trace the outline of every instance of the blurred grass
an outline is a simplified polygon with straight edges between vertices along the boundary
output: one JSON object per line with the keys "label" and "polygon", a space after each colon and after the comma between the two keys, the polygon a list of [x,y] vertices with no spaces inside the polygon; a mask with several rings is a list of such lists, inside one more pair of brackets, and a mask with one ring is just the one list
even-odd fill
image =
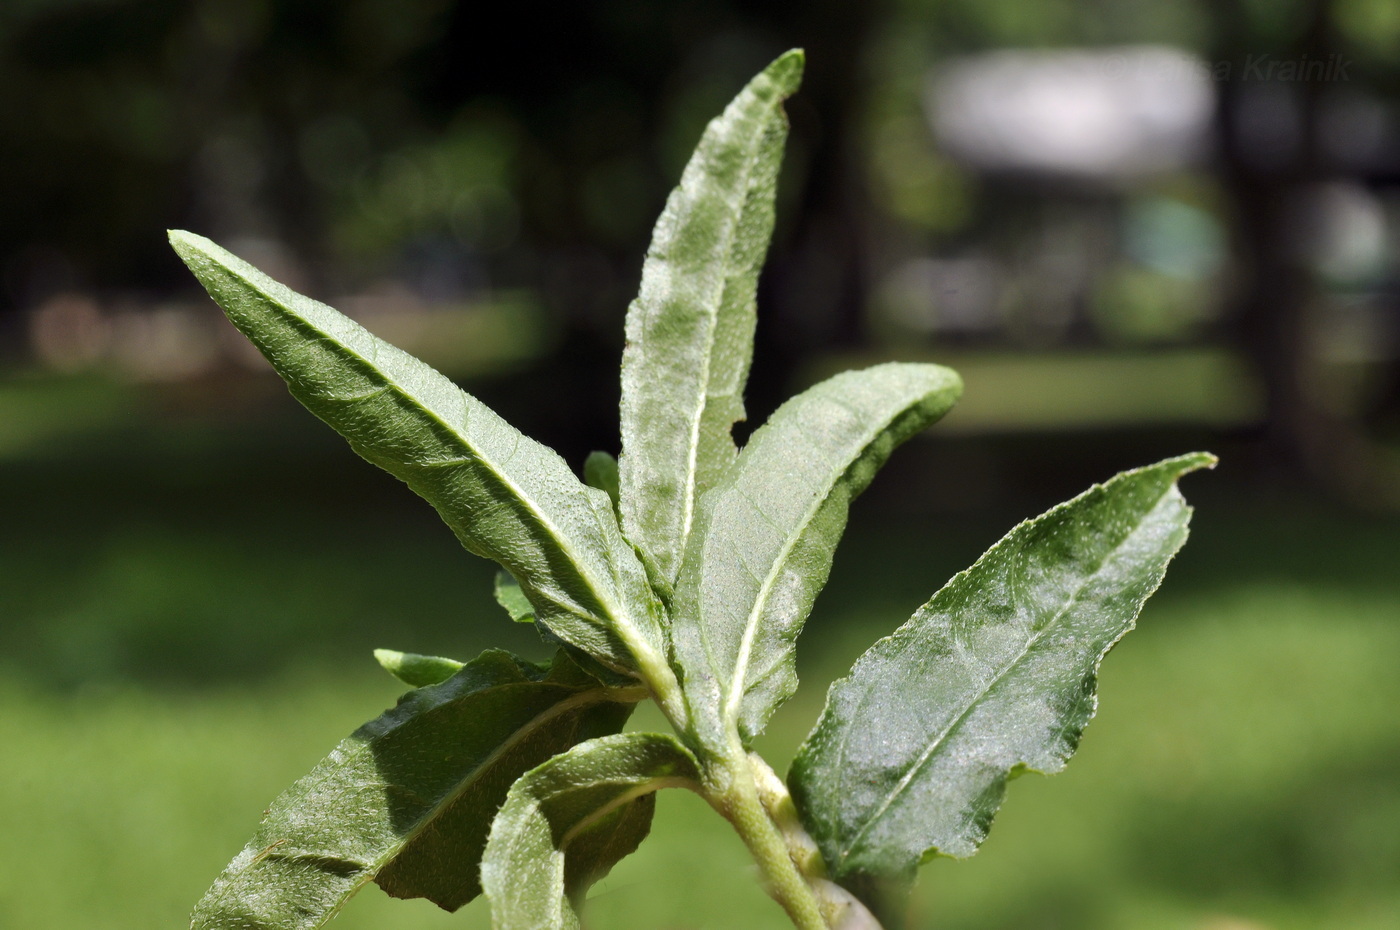
{"label": "blurred grass", "polygon": [[30,378],[11,378],[0,382],[0,458],[7,458],[71,435],[91,432],[131,415],[131,392],[122,386],[103,379],[34,377]]}
{"label": "blurred grass", "polygon": [[[375,645],[467,656],[492,643],[543,656],[530,630],[508,623],[489,599],[490,566],[466,556],[427,508],[300,417],[209,426],[169,412],[83,439],[76,433],[0,461],[0,807],[0,926],[42,930],[184,927],[191,904],[245,840],[267,803],[357,725],[393,702],[398,688],[369,658]],[[1198,507],[1195,535],[1140,625],[1104,666],[1101,712],[1066,774],[1018,780],[983,852],[967,862],[934,861],[921,872],[914,927],[1217,930],[1396,927],[1400,904],[1400,576],[1400,529],[1394,520],[1350,514],[1230,476],[1228,455],[1220,474],[1192,477],[1185,490]],[[777,716],[761,747],[781,768],[819,711],[827,681],[1015,522],[1063,495],[1065,448],[1042,442],[1036,462],[1048,486],[961,512],[931,515],[905,506],[904,470],[861,505],[800,651],[804,690]],[[758,889],[736,837],[698,800],[674,791],[663,797],[652,838],[596,889],[588,923],[599,928],[780,928],[785,919]],[[371,887],[334,924],[347,930],[489,926],[481,902],[449,916],[422,902],[393,902]],[[634,726],[659,725],[644,711]]]}

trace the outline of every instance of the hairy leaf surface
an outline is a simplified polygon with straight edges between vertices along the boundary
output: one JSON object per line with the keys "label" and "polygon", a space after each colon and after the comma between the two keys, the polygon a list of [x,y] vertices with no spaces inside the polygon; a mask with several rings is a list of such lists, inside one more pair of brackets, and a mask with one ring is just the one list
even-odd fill
{"label": "hairy leaf surface", "polygon": [[922,859],[937,853],[962,858],[976,852],[1002,799],[1007,780],[1025,771],[1055,773],[1066,764],[1096,708],[1097,669],[1104,655],[1130,628],[1187,535],[1190,512],[1175,484],[1183,474],[1214,464],[1211,455],[1192,454],[1122,474],[1012,530],[969,569],[955,577],[894,634],[876,643],[830,691],[825,711],[795,759],[788,781],[806,827],[820,846],[832,875],[850,884],[863,876],[907,877]]}
{"label": "hairy leaf surface", "polygon": [[707,738],[723,740],[728,728],[735,725],[746,740],[760,732],[774,709],[796,690],[794,643],[830,570],[834,549],[845,527],[850,501],[868,485],[895,447],[943,415],[958,398],[962,384],[955,372],[941,366],[892,363],[840,374],[789,400],[756,432],[727,475],[702,501],[700,531],[689,548],[676,596],[673,634],[685,677],[687,696],[698,719],[709,721]]}
{"label": "hairy leaf surface", "polygon": [[804,64],[801,51],[787,52],[752,80],[719,117],[710,123],[656,225],[643,270],[640,294],[628,310],[622,372],[621,504],[625,534],[647,554],[657,587],[664,591],[674,583],[699,497],[736,457],[731,426],[744,417],[742,395],[752,356],[756,286],[774,224],[774,196],[788,125],[780,104],[798,88]]}
{"label": "hairy leaf surface", "polygon": [[655,791],[667,787],[695,787],[700,775],[695,759],[673,736],[650,733],[626,733],[583,742],[526,774],[514,785],[493,824],[482,864],[482,884],[492,907],[493,926],[499,930],[576,930],[579,925],[577,910],[589,886],[638,845],[648,832]]}
{"label": "hairy leaf surface", "polygon": [[634,705],[613,700],[620,693],[601,688],[560,652],[551,668],[539,667],[494,650],[483,653],[446,682],[408,692],[395,708],[359,729],[273,803],[255,835],[195,907],[192,930],[306,930],[323,926],[353,893],[372,880],[396,897],[425,897],[452,911],[480,893],[478,866],[492,818],[518,776],[581,741],[620,730]]}
{"label": "hairy leaf surface", "polygon": [[433,505],[469,551],[497,561],[517,579],[540,620],[564,640],[620,669],[660,663],[665,651],[659,611],[638,558],[621,535],[610,499],[604,492],[584,487],[557,453],[519,433],[486,406],[421,361],[377,338],[332,308],[291,291],[206,239],[178,230],[170,235],[173,247],[233,322],[268,358],[300,402],[347,438],[357,453],[401,479]]}

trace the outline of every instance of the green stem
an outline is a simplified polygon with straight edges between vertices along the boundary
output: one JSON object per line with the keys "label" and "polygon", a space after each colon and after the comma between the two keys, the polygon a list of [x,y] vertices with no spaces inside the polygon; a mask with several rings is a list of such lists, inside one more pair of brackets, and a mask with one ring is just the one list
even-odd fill
{"label": "green stem", "polygon": [[829,930],[819,899],[789,853],[788,844],[762,804],[752,768],[743,750],[736,746],[726,759],[717,760],[725,783],[721,791],[709,794],[710,803],[734,826],[761,870],[769,893],[784,909],[795,926],[803,930]]}
{"label": "green stem", "polygon": [[[802,825],[786,785],[760,755],[751,751],[747,756],[754,777],[759,799],[769,818],[779,830],[798,869],[810,881],[827,878],[826,866],[818,847]],[[826,912],[828,923],[835,924],[832,913]]]}
{"label": "green stem", "polygon": [[818,846],[802,825],[798,813],[785,784],[761,756],[751,752],[748,757],[757,788],[759,799],[769,818],[779,831],[787,846],[789,855],[815,896],[827,925],[844,930],[882,930],[880,923],[861,901],[844,888],[828,880],[825,862]]}

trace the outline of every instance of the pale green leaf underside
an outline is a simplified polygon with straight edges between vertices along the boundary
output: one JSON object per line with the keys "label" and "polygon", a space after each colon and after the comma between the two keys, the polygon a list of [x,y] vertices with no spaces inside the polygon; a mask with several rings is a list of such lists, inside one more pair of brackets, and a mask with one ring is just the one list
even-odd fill
{"label": "pale green leaf underside", "polygon": [[447,682],[409,692],[396,707],[362,727],[273,803],[253,838],[216,881],[193,911],[192,930],[306,930],[323,926],[353,893],[372,880],[396,897],[425,897],[451,911],[479,894],[478,865],[493,816],[518,776],[582,741],[619,731],[632,711],[560,653],[549,670],[523,662],[501,651],[489,651],[471,662]]}
{"label": "pale green leaf underside", "polygon": [[641,564],[621,534],[607,494],[583,486],[558,454],[518,432],[478,400],[419,360],[377,338],[330,307],[293,292],[211,242],[190,233],[175,231],[170,236],[173,247],[233,322],[268,358],[298,400],[348,439],[357,453],[404,481],[435,507],[468,550],[498,562],[517,579],[541,620],[562,639],[620,669],[655,662],[665,652],[658,611]]}
{"label": "pale green leaf underside", "polygon": [[1096,708],[1097,669],[1104,655],[1134,624],[1143,603],[1158,586],[1170,560],[1186,539],[1190,512],[1175,484],[1183,474],[1214,464],[1211,455],[1193,454],[1122,474],[1014,529],[967,570],[954,578],[894,634],[876,643],[830,691],[825,711],[794,762],[788,781],[803,819],[835,877],[850,881],[863,876],[908,877],[921,860],[935,854],[970,856],[985,837],[1009,779],[1022,771],[1057,772],[1066,764]]}
{"label": "pale green leaf underside", "polygon": [[700,775],[695,759],[673,736],[650,733],[626,733],[594,739],[554,758],[522,777],[512,788],[493,824],[482,864],[482,884],[492,909],[495,930],[576,930],[579,925],[577,910],[589,885],[635,848],[647,834],[654,792],[664,787],[696,787]]}
{"label": "pale green leaf underside", "polygon": [[676,593],[673,633],[692,711],[709,725],[701,735],[720,740],[735,725],[746,740],[760,732],[774,709],[796,690],[794,643],[830,570],[833,552],[845,527],[849,506],[898,445],[945,414],[960,394],[962,384],[956,373],[942,366],[892,363],[832,377],[787,402],[756,432],[723,480],[702,499],[699,529],[688,551]]}
{"label": "pale green leaf underside", "polygon": [[413,687],[421,687],[438,684],[450,678],[463,668],[465,663],[444,657],[430,656],[385,649],[375,649],[374,657],[384,669],[401,681]]}
{"label": "pale green leaf underside", "polygon": [[622,370],[621,502],[624,532],[647,556],[658,588],[665,591],[674,583],[699,497],[735,458],[731,426],[744,417],[742,395],[751,361],[757,282],[774,224],[774,196],[788,126],[780,104],[798,88],[804,64],[801,51],[785,53],[751,81],[720,116],[710,123],[656,225],[644,267],[639,295],[628,310]]}

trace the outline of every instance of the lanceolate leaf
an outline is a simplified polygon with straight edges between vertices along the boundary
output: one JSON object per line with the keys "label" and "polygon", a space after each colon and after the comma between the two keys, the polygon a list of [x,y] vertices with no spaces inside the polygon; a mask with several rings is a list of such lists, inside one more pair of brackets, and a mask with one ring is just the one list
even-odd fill
{"label": "lanceolate leaf", "polygon": [[579,927],[577,911],[589,885],[636,848],[647,833],[655,791],[667,787],[697,787],[699,776],[696,760],[673,736],[647,733],[628,733],[596,739],[577,746],[526,774],[514,785],[493,824],[482,863],[482,884],[491,905],[495,930],[560,930]]}
{"label": "lanceolate leaf", "polygon": [[639,699],[642,688],[628,693],[603,690],[561,653],[551,669],[536,667],[499,651],[488,651],[443,684],[412,690],[396,707],[360,729],[274,802],[254,837],[197,904],[191,930],[306,930],[323,926],[351,895],[372,879],[396,897],[425,897],[452,911],[479,894],[478,865],[493,816],[518,776],[579,742],[620,730],[633,707],[614,698]]}
{"label": "lanceolate leaf", "polygon": [[464,667],[464,663],[448,658],[395,651],[386,649],[375,649],[374,656],[384,669],[405,683],[413,687],[421,687],[438,684],[450,678]]}
{"label": "lanceolate leaf", "polygon": [[173,247],[235,324],[270,360],[298,400],[343,435],[358,453],[401,479],[435,507],[468,550],[499,562],[517,579],[538,615],[559,637],[619,669],[661,665],[665,650],[659,612],[636,554],[621,536],[610,499],[604,492],[584,487],[556,453],[519,433],[486,406],[421,361],[380,340],[333,309],[289,290],[206,239],[178,230],[170,234]]}
{"label": "lanceolate leaf", "polygon": [[693,712],[711,725],[709,737],[721,739],[736,724],[745,740],[761,731],[771,712],[795,690],[794,642],[828,574],[835,546],[843,532],[851,500],[865,488],[896,446],[943,415],[958,398],[962,384],[955,372],[940,366],[892,363],[835,376],[785,403],[753,437],[725,478],[702,500],[700,532],[692,538],[676,594],[673,633]]}
{"label": "lanceolate leaf", "polygon": [[1160,583],[1170,559],[1186,540],[1190,512],[1175,484],[1183,474],[1214,464],[1212,456],[1196,453],[1123,474],[1013,530],[966,571],[955,577],[893,635],[876,643],[830,691],[826,709],[795,761],[788,780],[804,823],[821,848],[833,876],[849,884],[867,877],[906,877],[928,855],[969,856],[984,839],[1009,779],[1025,771],[1058,772],[1076,749],[1083,729],[1095,711],[1097,670],[1102,657],[1134,624],[1142,604]]}
{"label": "lanceolate leaf", "polygon": [[673,585],[699,497],[735,458],[731,426],[744,417],[742,394],[752,355],[756,285],[774,223],[774,193],[788,126],[780,104],[798,88],[803,68],[802,52],[792,50],[763,70],[708,127],[656,226],[644,267],[640,293],[628,311],[622,373],[622,427],[621,496],[624,531],[652,561],[650,567],[662,591]]}

